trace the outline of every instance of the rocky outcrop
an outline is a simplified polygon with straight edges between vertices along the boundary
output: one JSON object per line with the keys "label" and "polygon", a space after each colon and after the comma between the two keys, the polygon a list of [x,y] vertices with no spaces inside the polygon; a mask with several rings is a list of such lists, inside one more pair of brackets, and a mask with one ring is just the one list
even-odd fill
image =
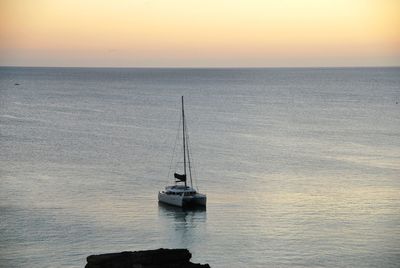
{"label": "rocky outcrop", "polygon": [[85,268],[210,268],[209,264],[195,264],[190,262],[192,254],[186,249],[158,249],[156,250],[152,250],[129,252],[113,253],[97,255],[92,255],[87,258],[87,263]]}

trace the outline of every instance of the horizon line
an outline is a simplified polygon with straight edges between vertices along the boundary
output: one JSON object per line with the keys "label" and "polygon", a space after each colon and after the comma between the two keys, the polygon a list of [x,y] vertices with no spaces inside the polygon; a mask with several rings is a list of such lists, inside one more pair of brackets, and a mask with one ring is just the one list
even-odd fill
{"label": "horizon line", "polygon": [[350,68],[348,69],[357,68],[400,68],[400,65],[365,65],[343,66],[48,66],[10,65],[0,65],[0,68],[71,68],[101,69],[317,69],[315,68],[324,69],[339,69]]}

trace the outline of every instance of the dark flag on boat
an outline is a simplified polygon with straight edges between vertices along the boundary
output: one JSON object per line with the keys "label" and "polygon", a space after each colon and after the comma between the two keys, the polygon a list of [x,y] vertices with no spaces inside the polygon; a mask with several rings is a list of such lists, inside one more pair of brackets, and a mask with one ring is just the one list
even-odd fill
{"label": "dark flag on boat", "polygon": [[174,173],[174,177],[180,181],[186,181],[186,175],[185,174],[183,175],[176,173]]}

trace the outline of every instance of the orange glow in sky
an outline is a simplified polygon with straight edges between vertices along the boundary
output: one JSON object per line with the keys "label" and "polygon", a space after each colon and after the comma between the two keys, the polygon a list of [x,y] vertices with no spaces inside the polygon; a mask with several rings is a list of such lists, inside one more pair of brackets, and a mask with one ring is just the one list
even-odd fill
{"label": "orange glow in sky", "polygon": [[122,0],[117,1],[95,0],[0,0],[0,65],[25,66],[92,66],[151,67],[258,67],[305,66],[400,66],[400,0],[278,0]]}

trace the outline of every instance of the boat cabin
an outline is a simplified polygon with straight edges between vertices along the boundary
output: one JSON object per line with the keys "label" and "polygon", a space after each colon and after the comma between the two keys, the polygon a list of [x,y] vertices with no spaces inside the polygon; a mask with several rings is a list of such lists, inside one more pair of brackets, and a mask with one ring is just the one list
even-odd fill
{"label": "boat cabin", "polygon": [[168,195],[180,195],[184,194],[186,196],[191,196],[196,194],[198,192],[192,188],[188,186],[179,185],[176,185],[172,186],[167,186],[164,192]]}

